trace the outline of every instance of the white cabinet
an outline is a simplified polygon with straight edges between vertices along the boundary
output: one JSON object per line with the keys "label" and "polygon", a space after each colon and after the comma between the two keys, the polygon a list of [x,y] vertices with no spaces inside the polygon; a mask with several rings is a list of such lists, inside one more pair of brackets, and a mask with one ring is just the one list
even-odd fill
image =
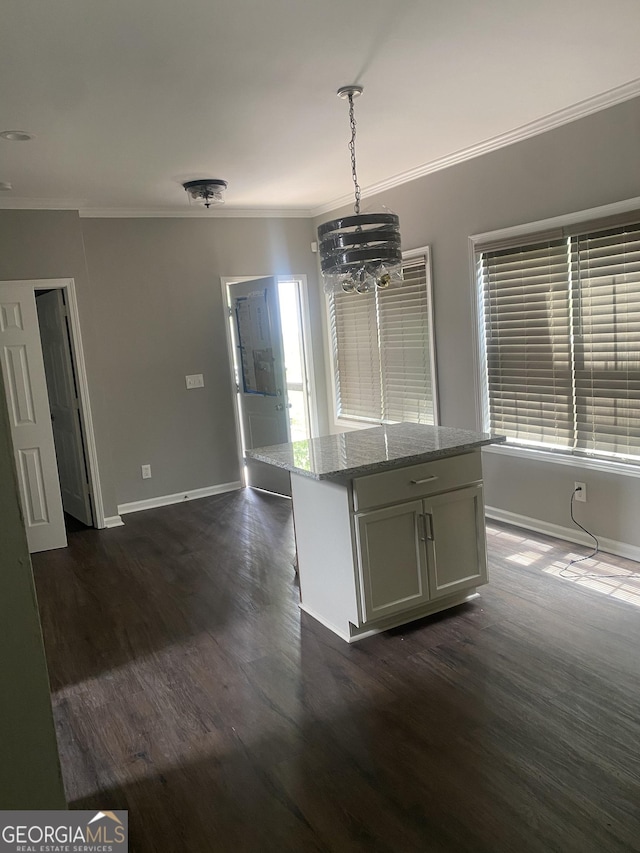
{"label": "white cabinet", "polygon": [[427,565],[430,599],[434,600],[487,582],[486,545],[484,510],[481,484],[435,496],[425,501],[424,506],[427,534],[426,539]]}
{"label": "white cabinet", "polygon": [[428,602],[451,595],[487,582],[482,486],[476,485],[433,496],[426,500],[409,502],[382,509],[357,514],[357,555],[362,594],[362,610],[365,623],[417,607]]}
{"label": "white cabinet", "polygon": [[349,642],[462,603],[474,594],[477,586],[487,582],[485,531],[480,451],[359,477],[344,483],[314,481],[292,473],[293,502],[300,580],[301,607]]}
{"label": "white cabinet", "polygon": [[415,501],[383,509],[364,513],[357,516],[357,550],[362,592],[362,607],[364,618],[367,622],[418,606],[429,600],[429,591],[426,568],[424,534],[422,529],[423,515],[423,501]]}

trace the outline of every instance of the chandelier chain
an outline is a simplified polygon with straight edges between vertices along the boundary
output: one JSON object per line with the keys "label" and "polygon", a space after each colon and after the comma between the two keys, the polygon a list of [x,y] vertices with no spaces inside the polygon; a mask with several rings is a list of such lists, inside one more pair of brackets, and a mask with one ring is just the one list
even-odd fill
{"label": "chandelier chain", "polygon": [[354,208],[356,216],[360,214],[360,210],[361,190],[357,179],[355,141],[356,139],[356,125],[354,111],[353,94],[349,93],[348,97],[349,103],[349,112],[351,135],[351,139],[349,143],[349,147],[351,155],[352,177],[355,190],[355,203]]}

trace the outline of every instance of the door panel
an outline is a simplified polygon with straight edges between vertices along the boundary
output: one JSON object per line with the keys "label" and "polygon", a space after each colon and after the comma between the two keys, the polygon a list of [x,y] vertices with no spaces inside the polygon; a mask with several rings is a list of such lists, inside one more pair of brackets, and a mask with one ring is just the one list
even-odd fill
{"label": "door panel", "polygon": [[415,501],[357,516],[357,536],[365,622],[418,606],[430,599],[425,564],[425,554],[421,531],[422,501]]}
{"label": "door panel", "polygon": [[61,289],[54,289],[37,295],[36,300],[53,432],[58,464],[59,480],[64,510],[88,526],[93,524],[80,414],[80,404],[74,376],[71,348],[67,327],[66,312]]}
{"label": "door panel", "polygon": [[474,486],[436,496],[425,501],[428,535],[427,544],[429,584],[432,599],[454,594],[476,583],[481,584],[487,582],[484,512],[481,486]]}
{"label": "door panel", "polygon": [[32,287],[15,283],[0,283],[0,360],[7,396],[11,431],[21,500],[30,552],[63,547],[67,544],[50,413],[34,292]]}
{"label": "door panel", "polygon": [[4,347],[6,366],[6,379],[9,396],[10,414],[15,425],[20,426],[35,424],[34,406],[31,388],[31,380],[28,362],[26,345]]}
{"label": "door panel", "polygon": [[269,415],[260,414],[253,412],[249,412],[247,417],[250,447],[263,447],[283,443],[283,436],[281,426],[277,419]]}
{"label": "door panel", "polygon": [[48,503],[44,483],[44,474],[40,449],[36,448],[22,449],[18,451],[19,468],[18,473],[24,491],[25,499],[23,508],[26,522],[30,526],[49,523]]}
{"label": "door panel", "polygon": [[[275,278],[271,277],[228,285],[234,320],[234,344],[238,354],[239,374],[237,378],[239,403],[244,438],[247,448],[261,447],[289,442],[289,432],[283,347],[278,298],[278,286]],[[290,481],[288,473],[273,467],[247,460],[247,469],[250,485],[290,496]]]}

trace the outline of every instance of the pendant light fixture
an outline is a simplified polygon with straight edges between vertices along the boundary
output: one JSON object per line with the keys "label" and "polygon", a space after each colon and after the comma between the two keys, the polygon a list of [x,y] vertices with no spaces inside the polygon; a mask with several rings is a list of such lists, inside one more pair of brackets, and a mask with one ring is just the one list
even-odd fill
{"label": "pendant light fixture", "polygon": [[198,179],[185,182],[183,186],[192,201],[196,203],[203,204],[207,209],[213,205],[223,203],[224,199],[222,194],[228,185],[226,181],[219,179]]}
{"label": "pendant light fixture", "polygon": [[325,292],[350,292],[365,293],[374,291],[402,281],[402,268],[401,241],[398,216],[389,212],[373,213],[361,213],[361,190],[358,182],[356,166],[356,124],[354,114],[354,99],[362,94],[363,87],[356,85],[342,86],[337,93],[340,98],[348,100],[351,135],[350,144],[352,176],[355,192],[354,215],[342,217],[325,223],[318,228],[319,252]]}

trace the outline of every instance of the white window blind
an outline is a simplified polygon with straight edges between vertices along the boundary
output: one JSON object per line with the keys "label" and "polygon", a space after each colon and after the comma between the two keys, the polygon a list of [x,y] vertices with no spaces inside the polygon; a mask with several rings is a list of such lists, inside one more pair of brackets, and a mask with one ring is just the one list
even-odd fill
{"label": "white window blind", "polygon": [[573,237],[570,244],[575,329],[576,447],[595,452],[640,456],[640,224]]}
{"label": "white window blind", "polygon": [[376,300],[374,295],[347,293],[333,293],[330,298],[330,319],[332,332],[335,380],[338,415],[359,418],[381,418],[382,404]]}
{"label": "white window blind", "polygon": [[640,225],[625,225],[526,244],[478,252],[478,278],[483,297],[487,395],[489,428],[521,442],[548,445],[566,452],[621,456],[640,462]]}
{"label": "white window blind", "polygon": [[432,375],[431,309],[427,275],[427,258],[423,255],[403,263],[404,285],[365,295],[336,293],[330,297],[329,306],[336,394],[336,406],[338,417],[380,421],[407,421],[421,423],[434,423],[434,381]]}
{"label": "white window blind", "polygon": [[490,430],[524,441],[546,442],[565,447],[571,446],[573,440],[572,421],[573,396],[570,357],[570,313],[568,285],[569,266],[565,241],[561,239],[522,247],[510,248],[482,254],[481,283],[484,295],[485,339],[490,423]]}

